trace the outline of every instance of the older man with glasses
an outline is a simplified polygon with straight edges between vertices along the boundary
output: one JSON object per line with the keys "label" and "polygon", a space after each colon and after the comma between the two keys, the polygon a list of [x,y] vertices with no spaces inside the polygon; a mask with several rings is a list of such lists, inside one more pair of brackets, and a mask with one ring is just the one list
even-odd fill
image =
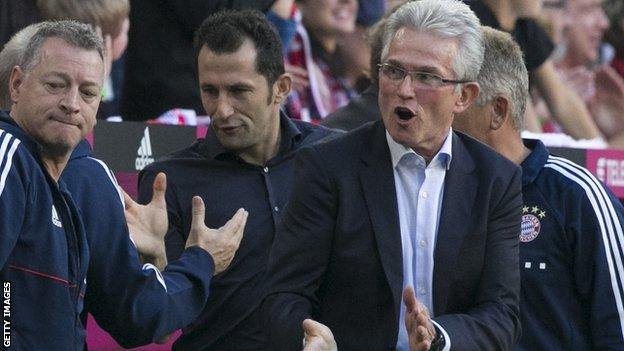
{"label": "older man with glasses", "polygon": [[263,306],[274,350],[300,349],[304,333],[299,325],[305,318],[311,318],[331,328],[339,350],[449,350],[452,344],[453,350],[509,350],[520,336],[518,244],[521,212],[521,175],[518,167],[482,144],[451,129],[454,116],[467,108],[480,92],[476,81],[483,59],[483,39],[479,21],[467,5],[455,0],[423,0],[405,4],[388,19],[385,26],[379,78],[379,104],[382,120],[302,151],[298,156],[294,188],[272,248],[267,270],[267,294]]}

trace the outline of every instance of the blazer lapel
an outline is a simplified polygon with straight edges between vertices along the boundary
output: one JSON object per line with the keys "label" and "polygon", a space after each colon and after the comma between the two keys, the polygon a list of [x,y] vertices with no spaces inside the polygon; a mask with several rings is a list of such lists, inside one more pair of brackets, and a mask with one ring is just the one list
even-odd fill
{"label": "blazer lapel", "polygon": [[475,166],[471,156],[457,135],[453,132],[452,149],[452,159],[450,168],[446,173],[443,200],[440,216],[434,257],[433,292],[434,315],[439,315],[444,313],[450,285],[456,265],[456,259],[465,236],[469,234],[471,229],[470,220],[478,183],[476,175],[473,171]]}
{"label": "blazer lapel", "polygon": [[365,165],[360,172],[360,180],[366,204],[372,223],[379,254],[384,271],[393,295],[395,311],[398,315],[401,301],[403,276],[402,271],[402,252],[394,176],[390,154],[385,135],[385,129],[380,121],[373,125],[370,148],[361,154]]}

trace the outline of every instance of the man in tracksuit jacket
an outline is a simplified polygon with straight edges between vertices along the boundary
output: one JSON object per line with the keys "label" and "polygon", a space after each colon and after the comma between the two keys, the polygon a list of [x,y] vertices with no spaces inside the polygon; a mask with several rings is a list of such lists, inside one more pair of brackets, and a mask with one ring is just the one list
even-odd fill
{"label": "man in tracksuit jacket", "polygon": [[[11,114],[0,113],[0,278],[3,288],[3,348],[18,350],[82,350],[84,346],[84,328],[79,316],[83,308],[85,293],[90,296],[86,276],[92,273],[96,292],[87,301],[97,316],[128,344],[148,342],[192,321],[206,302],[212,273],[219,273],[227,267],[240,241],[246,217],[245,211],[239,211],[231,223],[217,231],[206,228],[198,218],[203,216],[201,199],[193,199],[199,215],[182,258],[168,266],[161,278],[156,269],[136,269],[138,262],[126,242],[116,231],[110,244],[101,236],[99,242],[90,243],[80,213],[60,176],[73,149],[93,127],[101,90],[104,72],[102,41],[89,26],[70,21],[43,23],[30,41],[22,63],[12,71],[9,87],[13,104]],[[211,246],[224,247],[228,254],[207,253]],[[89,250],[90,244],[99,245],[91,261]],[[125,324],[130,331],[122,331]],[[103,258],[108,248],[108,259]]]}
{"label": "man in tracksuit jacket", "polygon": [[[141,265],[136,247],[130,239],[123,208],[123,196],[118,190],[116,180],[111,170],[102,161],[92,157],[90,145],[84,139],[74,150],[60,178],[66,185],[79,210],[84,225],[89,254],[85,300],[85,311],[91,313],[102,328],[112,335],[115,340],[125,347],[134,347],[152,342],[168,332],[189,324],[198,309],[202,309],[205,303],[203,296],[192,281],[200,282],[201,289],[208,289],[202,267],[210,269],[213,262],[201,262],[205,256],[190,257],[187,251],[183,260],[172,262],[163,273],[152,264]],[[164,240],[162,246],[164,257]]]}
{"label": "man in tracksuit jacket", "polygon": [[485,27],[485,59],[478,80],[482,90],[480,98],[464,113],[456,117],[454,128],[476,137],[522,167],[523,173],[523,201],[522,228],[520,236],[521,306],[522,335],[517,350],[624,350],[624,296],[623,237],[624,209],[616,197],[586,169],[562,158],[550,155],[543,144],[536,140],[521,140],[520,133],[528,91],[528,80],[519,48],[507,34]]}

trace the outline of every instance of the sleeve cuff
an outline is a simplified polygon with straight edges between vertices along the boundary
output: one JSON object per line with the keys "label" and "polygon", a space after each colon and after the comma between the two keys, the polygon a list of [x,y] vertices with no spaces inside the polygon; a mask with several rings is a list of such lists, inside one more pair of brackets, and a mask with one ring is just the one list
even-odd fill
{"label": "sleeve cuff", "polygon": [[442,351],[449,351],[451,347],[451,339],[450,339],[448,334],[444,328],[439,324],[432,319],[431,321],[435,326],[438,331],[442,333],[445,339],[445,345]]}

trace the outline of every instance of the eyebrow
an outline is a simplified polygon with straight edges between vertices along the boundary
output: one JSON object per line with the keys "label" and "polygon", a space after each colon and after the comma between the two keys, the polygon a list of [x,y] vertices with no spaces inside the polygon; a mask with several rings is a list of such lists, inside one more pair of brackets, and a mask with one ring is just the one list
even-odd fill
{"label": "eyebrow", "polygon": [[[63,72],[53,71],[52,72],[48,72],[48,73],[43,75],[44,78],[49,77],[59,78],[68,81],[72,80],[70,76]],[[102,87],[98,82],[89,80],[87,80],[83,83],[79,85],[81,86],[85,86],[84,85],[90,86],[94,86],[100,88]]]}
{"label": "eyebrow", "polygon": [[[438,67],[432,66],[424,65],[426,66],[420,66],[415,69],[408,69],[411,71],[415,71],[434,74],[437,75],[442,75],[442,73]],[[394,60],[391,59],[386,62],[388,63],[403,69],[408,70],[404,65]]]}

